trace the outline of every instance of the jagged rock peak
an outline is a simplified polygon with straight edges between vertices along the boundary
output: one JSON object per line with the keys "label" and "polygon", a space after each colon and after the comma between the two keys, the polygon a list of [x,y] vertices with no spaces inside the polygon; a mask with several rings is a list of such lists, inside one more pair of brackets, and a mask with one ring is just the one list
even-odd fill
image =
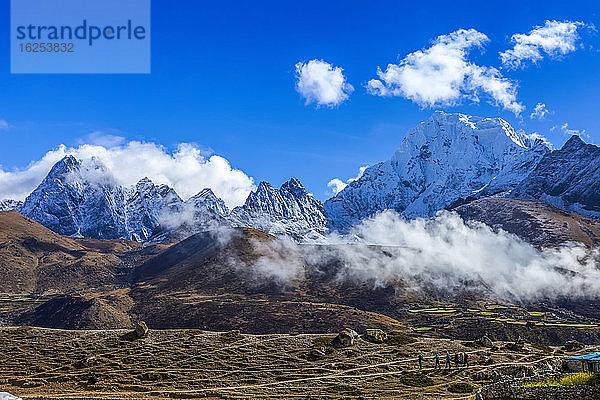
{"label": "jagged rock peak", "polygon": [[295,178],[291,178],[290,180],[281,185],[281,190],[287,191],[298,197],[308,194],[306,190],[299,180]]}
{"label": "jagged rock peak", "polygon": [[225,203],[222,199],[215,195],[211,188],[204,188],[198,193],[187,200],[186,203],[192,205],[199,210],[204,209],[211,210],[222,216],[228,215],[229,211]]}
{"label": "jagged rock peak", "polygon": [[561,149],[560,148],[561,151],[568,150],[577,150],[587,145],[585,141],[578,135],[572,135],[565,143]]}
{"label": "jagged rock peak", "polygon": [[332,227],[343,231],[364,218],[386,209],[393,209],[407,217],[428,217],[460,198],[473,197],[482,197],[512,190],[529,173],[550,149],[538,143],[533,148],[528,137],[515,131],[508,123],[500,118],[473,117],[462,114],[449,114],[439,111],[426,121],[409,130],[391,159],[367,168],[362,176],[325,203],[325,209]]}
{"label": "jagged rock peak", "polygon": [[75,157],[71,155],[67,155],[60,160],[54,164],[46,178],[46,179],[64,175],[70,172],[77,170],[80,166],[80,162]]}
{"label": "jagged rock peak", "polygon": [[13,210],[15,211],[19,211],[23,204],[23,202],[22,201],[12,200],[10,199],[0,200],[0,211],[9,211]]}

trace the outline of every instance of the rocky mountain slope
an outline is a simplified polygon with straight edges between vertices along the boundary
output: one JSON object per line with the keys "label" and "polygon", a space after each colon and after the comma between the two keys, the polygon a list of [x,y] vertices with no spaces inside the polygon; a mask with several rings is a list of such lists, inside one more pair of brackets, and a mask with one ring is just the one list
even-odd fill
{"label": "rocky mountain slope", "polygon": [[584,217],[576,213],[558,208],[540,200],[503,198],[483,198],[452,208],[465,220],[473,220],[482,222],[494,228],[501,229],[517,235],[527,242],[539,246],[556,246],[569,242],[581,243],[591,247],[600,245],[600,220]]}
{"label": "rocky mountain slope", "polygon": [[171,187],[156,185],[145,177],[132,187],[125,187],[119,184],[108,169],[97,160],[77,160],[69,155],[57,163],[43,181],[23,203],[7,200],[0,203],[0,210],[14,209],[61,234],[107,239],[124,238],[149,243],[168,243],[184,239],[196,233],[220,227],[251,227],[279,236],[288,236],[299,242],[325,243],[331,230],[347,233],[361,219],[390,208],[408,218],[433,216],[438,211],[463,201],[489,197],[506,197],[540,199],[552,204],[591,217],[600,217],[600,147],[586,144],[578,137],[571,138],[560,150],[550,151],[543,141],[530,139],[514,130],[507,122],[499,118],[485,118],[435,112],[431,118],[408,132],[392,158],[366,169],[362,176],[324,204],[316,199],[294,177],[277,189],[264,181],[249,195],[244,204],[231,210],[208,187],[184,202]]}
{"label": "rocky mountain slope", "polygon": [[24,202],[12,200],[3,200],[1,201],[0,202],[0,211],[9,211],[14,210],[18,211],[22,207],[23,203]]}
{"label": "rocky mountain slope", "polygon": [[[106,329],[131,327],[132,321],[144,320],[153,328],[194,328],[223,331],[234,329],[255,333],[328,332],[351,326],[362,331],[368,328],[403,329],[407,325],[417,330],[452,338],[474,339],[493,332],[494,337],[513,340],[522,337],[546,343],[562,343],[571,338],[593,343],[598,341],[598,301],[588,298],[581,302],[551,301],[522,305],[497,305],[496,300],[486,297],[485,286],[475,293],[472,281],[466,282],[464,289],[446,292],[423,285],[418,291],[403,282],[402,278],[383,281],[366,279],[347,273],[346,260],[339,252],[355,252],[361,250],[356,245],[343,249],[339,246],[323,245],[290,245],[266,233],[247,228],[200,233],[169,247],[143,247],[135,242],[72,238],[55,234],[17,213],[0,213],[0,261],[0,273],[8,278],[0,290],[0,323],[74,329]],[[367,246],[360,251],[367,250],[374,257],[390,257],[395,249],[389,247]],[[19,284],[15,267],[31,272],[26,285]]]}
{"label": "rocky mountain slope", "polygon": [[322,203],[314,198],[302,185],[297,179],[293,178],[277,189],[266,182],[260,182],[257,190],[249,195],[244,205],[233,210],[230,218],[234,226],[244,226],[262,230],[274,235],[287,235],[299,241],[317,241],[327,231],[326,226],[327,221]]}
{"label": "rocky mountain slope", "polygon": [[14,211],[0,212],[0,270],[3,278],[0,282],[0,293],[21,293],[34,294],[71,293],[81,290],[111,287],[119,283],[119,274],[127,253],[142,247],[140,243],[123,240],[106,241],[91,239],[76,238],[60,235],[44,227],[38,223]]}
{"label": "rocky mountain slope", "polygon": [[307,254],[315,255],[324,250],[323,246],[295,247],[286,245],[274,236],[249,228],[238,228],[196,234],[176,244],[138,267],[129,295],[133,301],[132,313],[142,319],[151,319],[156,327],[190,327],[200,323],[201,328],[222,330],[241,329],[251,332],[284,332],[290,330],[314,332],[334,326],[341,329],[350,318],[363,327],[369,323],[375,326],[393,326],[396,321],[381,314],[383,310],[390,309],[396,290],[391,287],[377,287],[373,281],[343,281],[337,274],[344,266],[332,260],[334,256],[312,259]]}
{"label": "rocky mountain slope", "polygon": [[15,209],[60,234],[105,239],[125,238],[142,242],[169,242],[186,238],[195,233],[219,227],[246,226],[258,228],[277,235],[288,235],[300,241],[320,239],[326,231],[326,219],[322,204],[306,191],[299,181],[293,178],[277,189],[265,182],[261,183],[256,191],[249,195],[244,205],[229,210],[223,201],[207,188],[184,202],[173,189],[165,185],[156,185],[147,178],[143,178],[134,187],[125,187],[119,184],[108,169],[96,159],[78,160],[71,156],[67,156],[56,164],[38,187],[28,196],[23,204],[9,200],[1,202],[2,210]]}
{"label": "rocky mountain slope", "polygon": [[600,218],[600,147],[585,143],[579,136],[574,135],[566,142],[562,148],[546,155],[537,165],[533,171],[512,191],[511,196],[522,198],[536,198],[541,199],[558,207],[567,209],[589,217]]}
{"label": "rocky mountain slope", "polygon": [[429,120],[410,130],[391,159],[367,168],[361,178],[351,183],[343,190],[325,203],[325,210],[330,219],[333,228],[344,231],[361,219],[382,210],[393,209],[408,217],[428,217],[460,198],[471,196],[482,197],[514,189],[524,177],[533,171],[539,161],[550,150],[540,141],[531,142],[527,137],[514,131],[508,123],[499,118],[484,118],[436,112]]}

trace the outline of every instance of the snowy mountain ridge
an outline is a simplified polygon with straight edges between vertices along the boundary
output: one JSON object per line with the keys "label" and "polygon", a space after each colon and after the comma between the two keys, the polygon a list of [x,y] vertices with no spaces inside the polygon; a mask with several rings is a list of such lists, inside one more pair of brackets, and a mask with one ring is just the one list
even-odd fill
{"label": "snowy mountain ridge", "polygon": [[8,200],[0,202],[0,211],[14,209],[61,234],[108,239],[126,238],[144,242],[166,242],[182,239],[201,231],[223,226],[229,227],[248,226],[276,235],[285,235],[301,242],[324,242],[332,230],[346,235],[354,224],[380,211],[392,209],[409,218],[434,216],[438,211],[469,199],[492,197],[507,197],[540,199],[560,207],[592,217],[600,217],[600,147],[583,143],[580,137],[573,136],[560,150],[551,151],[542,140],[534,140],[516,131],[505,121],[499,118],[485,118],[436,112],[428,120],[409,130],[391,159],[367,168],[362,176],[323,204],[306,190],[294,177],[278,188],[262,181],[255,191],[249,194],[243,205],[230,209],[208,187],[185,201],[168,185],[155,185],[149,178],[143,178],[132,187],[124,187],[117,182],[110,171],[96,159],[78,160],[70,155],[56,163],[43,181],[27,198],[24,203]]}
{"label": "snowy mountain ridge", "polygon": [[231,220],[235,226],[249,226],[276,235],[284,235],[289,236],[299,241],[320,241],[327,230],[326,226],[327,220],[322,203],[314,198],[302,185],[296,178],[292,178],[278,189],[265,182],[260,183],[257,190],[249,195],[244,205],[233,209],[231,213]]}
{"label": "snowy mountain ridge", "polygon": [[184,202],[173,189],[166,185],[157,185],[147,178],[143,178],[132,187],[121,186],[106,167],[96,159],[79,160],[69,155],[55,164],[41,184],[21,203],[7,200],[1,203],[2,210],[14,209],[60,234],[107,239],[124,238],[144,242],[151,240],[157,242],[184,238],[195,233],[220,226],[249,226],[277,235],[289,235],[299,241],[319,239],[326,231],[326,220],[321,203],[308,193],[298,180],[293,178],[278,189],[263,181],[256,191],[250,194],[244,205],[229,210],[223,201],[207,187]]}
{"label": "snowy mountain ridge", "polygon": [[517,132],[505,121],[499,118],[472,117],[461,114],[448,114],[438,111],[427,121],[408,131],[400,146],[391,159],[367,168],[361,178],[351,183],[334,197],[326,201],[324,206],[332,228],[345,231],[362,219],[382,210],[393,209],[409,218],[420,217],[429,217],[458,199],[469,197],[483,197],[512,190],[533,170],[541,159],[550,151],[541,140],[532,141],[526,136]]}

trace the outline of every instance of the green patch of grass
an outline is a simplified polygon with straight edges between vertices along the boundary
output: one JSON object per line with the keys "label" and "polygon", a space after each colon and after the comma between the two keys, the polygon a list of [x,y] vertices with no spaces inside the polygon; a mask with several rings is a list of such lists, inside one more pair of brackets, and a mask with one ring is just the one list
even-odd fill
{"label": "green patch of grass", "polygon": [[457,382],[459,383],[454,383],[449,385],[448,387],[448,391],[452,393],[459,393],[464,394],[473,393],[476,389],[477,388],[468,383],[464,382]]}
{"label": "green patch of grass", "polygon": [[496,304],[491,304],[489,305],[485,305],[486,309],[491,310],[503,309],[507,309],[508,307],[502,305]]}
{"label": "green patch of grass", "polygon": [[533,348],[541,351],[548,354],[551,353],[552,353],[552,348],[546,345],[538,343],[532,343],[531,346]]}
{"label": "green patch of grass", "polygon": [[532,311],[528,312],[529,315],[533,317],[543,317],[545,314],[545,312],[539,312]]}
{"label": "green patch of grass", "polygon": [[407,310],[411,313],[416,313],[435,314],[452,314],[457,312],[457,310],[453,308],[429,308],[425,309],[413,309]]}
{"label": "green patch of grass", "polygon": [[333,337],[321,336],[313,339],[313,343],[312,343],[314,348],[318,348],[322,347],[327,348],[333,348]]}
{"label": "green patch of grass", "polygon": [[599,325],[593,324],[588,324],[568,323],[557,323],[543,322],[539,322],[535,325],[542,326],[552,326],[563,327],[584,328],[595,328],[599,327]]}
{"label": "green patch of grass", "polygon": [[219,336],[219,340],[223,343],[227,344],[236,342],[243,339],[243,335],[242,335],[238,332],[227,332],[220,335]]}
{"label": "green patch of grass", "polygon": [[392,346],[400,346],[413,343],[416,342],[416,339],[408,335],[401,332],[395,331],[393,331],[388,334],[388,338],[386,342],[385,343]]}
{"label": "green patch of grass", "polygon": [[358,388],[354,386],[350,385],[340,384],[336,384],[327,387],[326,390],[329,393],[342,395],[347,396],[360,396],[363,392]]}
{"label": "green patch of grass", "polygon": [[433,379],[426,375],[422,373],[418,372],[409,372],[409,373],[402,375],[400,379],[400,382],[405,385],[413,387],[425,387],[433,385],[435,383]]}
{"label": "green patch of grass", "polygon": [[533,382],[523,384],[523,387],[546,386],[568,386],[591,385],[595,385],[599,383],[596,375],[592,373],[580,372],[581,373],[570,374],[560,378],[551,378],[545,381]]}
{"label": "green patch of grass", "polygon": [[433,327],[417,327],[412,329],[415,331],[420,332],[422,332],[429,331],[433,329]]}

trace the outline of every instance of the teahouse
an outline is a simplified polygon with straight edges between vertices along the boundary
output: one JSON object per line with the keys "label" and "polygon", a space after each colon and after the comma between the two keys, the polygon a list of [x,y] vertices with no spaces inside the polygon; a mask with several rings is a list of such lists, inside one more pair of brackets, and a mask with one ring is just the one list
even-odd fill
{"label": "teahouse", "polygon": [[564,360],[566,368],[570,371],[581,371],[592,372],[596,373],[600,372],[600,352],[593,353],[584,355],[582,355],[565,357]]}

